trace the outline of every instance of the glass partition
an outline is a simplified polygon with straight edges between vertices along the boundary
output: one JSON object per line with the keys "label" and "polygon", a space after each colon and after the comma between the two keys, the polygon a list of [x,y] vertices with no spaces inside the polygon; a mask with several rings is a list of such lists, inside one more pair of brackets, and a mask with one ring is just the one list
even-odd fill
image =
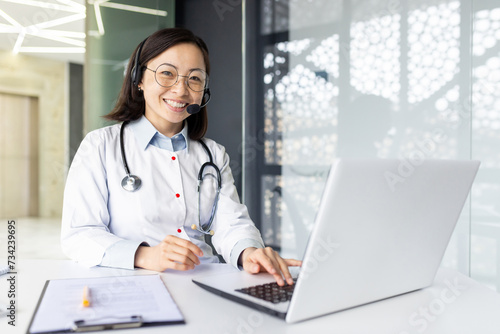
{"label": "glass partition", "polygon": [[457,269],[494,287],[500,288],[500,188],[499,184],[500,174],[500,103],[500,5],[495,1],[467,1],[445,0],[409,1],[328,0],[294,1],[263,0],[260,4],[259,37],[256,43],[256,106],[257,120],[255,138],[262,138],[262,150],[257,150],[256,169],[260,171],[257,198],[251,203],[259,202],[261,227],[266,242],[280,249],[284,257],[302,257],[330,165],[336,157],[478,159],[482,161],[481,171],[463,211],[443,261],[444,266]]}
{"label": "glass partition", "polygon": [[174,26],[175,0],[143,0],[139,2],[131,0],[109,1],[94,0],[87,2],[87,35],[86,42],[87,46],[85,68],[85,132],[107,125],[102,116],[110,112],[114,105],[123,82],[124,74],[130,55],[139,43],[156,30]]}
{"label": "glass partition", "polygon": [[473,23],[472,46],[472,115],[471,124],[472,158],[481,160],[482,165],[471,193],[472,202],[471,221],[471,259],[470,266],[471,276],[500,291],[500,123],[500,5],[499,1],[474,0],[473,5],[472,19]]}

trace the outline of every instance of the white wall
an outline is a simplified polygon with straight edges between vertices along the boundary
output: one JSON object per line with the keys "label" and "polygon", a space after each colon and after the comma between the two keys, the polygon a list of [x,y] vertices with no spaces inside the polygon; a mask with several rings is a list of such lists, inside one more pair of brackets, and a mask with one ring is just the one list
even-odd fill
{"label": "white wall", "polygon": [[[67,150],[65,129],[66,123],[65,113],[67,109],[66,87],[67,83],[67,68],[66,63],[52,60],[21,55],[13,55],[8,51],[0,51],[0,93],[34,97],[38,99],[38,137],[34,140],[37,146],[38,166],[38,211],[40,217],[60,217],[62,212],[62,198],[67,167],[65,159]],[[17,131],[13,124],[7,123],[7,119],[2,119],[2,129],[10,131],[3,136],[6,140],[6,145],[13,145],[7,141],[13,137],[9,132]],[[20,178],[22,174],[12,173],[9,178]],[[11,216],[7,218],[20,218]],[[3,159],[2,164],[7,163]],[[9,187],[6,183],[3,187]]]}

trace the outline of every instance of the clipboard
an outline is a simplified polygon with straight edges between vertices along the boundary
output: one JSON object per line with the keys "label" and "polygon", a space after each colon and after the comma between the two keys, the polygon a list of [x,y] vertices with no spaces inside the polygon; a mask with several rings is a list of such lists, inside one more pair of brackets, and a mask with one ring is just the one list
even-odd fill
{"label": "clipboard", "polygon": [[[132,276],[122,276],[87,278],[47,280],[27,330],[27,334],[70,333],[156,326],[174,324],[185,324],[184,318],[163,282],[160,275],[136,275]],[[86,286],[90,292],[89,299],[89,306],[85,307],[82,302],[82,293]]]}

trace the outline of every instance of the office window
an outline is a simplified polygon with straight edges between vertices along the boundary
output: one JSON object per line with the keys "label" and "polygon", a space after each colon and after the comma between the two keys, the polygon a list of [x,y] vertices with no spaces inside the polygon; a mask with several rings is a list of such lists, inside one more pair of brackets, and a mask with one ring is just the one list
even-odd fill
{"label": "office window", "polygon": [[112,2],[104,1],[86,1],[86,12],[90,14],[86,18],[86,43],[87,47],[85,57],[85,106],[84,133],[112,123],[102,118],[111,111],[115,104],[122,86],[129,59],[136,46],[143,41],[145,37],[160,29],[175,26],[175,0],[168,0],[117,1]]}
{"label": "office window", "polygon": [[[471,124],[472,158],[481,160],[482,165],[471,194],[472,201],[471,222],[471,236],[470,269],[472,277],[500,290],[500,148],[500,2],[483,0],[473,2],[472,17],[473,21],[472,50],[472,73]],[[454,116],[457,123],[461,122],[467,115],[459,110]]]}
{"label": "office window", "polygon": [[[475,159],[482,160],[481,169],[443,260],[443,266],[455,268],[495,288],[500,290],[500,184],[500,142],[500,5],[495,1],[460,1],[434,0],[414,2],[406,1],[325,1],[281,1],[263,0],[246,4],[247,27],[246,84],[246,123],[247,153],[245,159],[245,199],[263,232],[266,243],[278,248],[284,256],[302,257],[331,163],[338,157]],[[250,38],[252,32],[259,37]]]}

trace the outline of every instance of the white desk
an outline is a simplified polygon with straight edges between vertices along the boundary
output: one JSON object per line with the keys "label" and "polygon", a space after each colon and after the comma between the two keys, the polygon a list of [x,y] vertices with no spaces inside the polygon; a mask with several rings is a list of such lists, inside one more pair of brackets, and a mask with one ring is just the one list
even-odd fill
{"label": "white desk", "polygon": [[[202,289],[190,281],[192,277],[235,269],[227,265],[202,265],[190,272],[167,272],[162,274],[163,280],[185,317],[186,324],[123,330],[119,333],[133,334],[138,333],[211,333],[223,334],[286,333],[362,333],[404,334],[425,333],[440,334],[479,333],[483,334],[500,333],[500,295],[469,278],[452,270],[440,269],[433,286],[419,291],[296,324],[287,324],[282,320],[225,299]],[[153,272],[142,270],[132,271],[107,268],[85,268],[70,261],[58,260],[20,260],[18,266],[17,277],[16,328],[7,324],[8,318],[0,318],[0,334],[25,333],[46,280],[52,279],[122,275],[134,275],[149,274]],[[7,302],[7,275],[0,276],[0,302]]]}

